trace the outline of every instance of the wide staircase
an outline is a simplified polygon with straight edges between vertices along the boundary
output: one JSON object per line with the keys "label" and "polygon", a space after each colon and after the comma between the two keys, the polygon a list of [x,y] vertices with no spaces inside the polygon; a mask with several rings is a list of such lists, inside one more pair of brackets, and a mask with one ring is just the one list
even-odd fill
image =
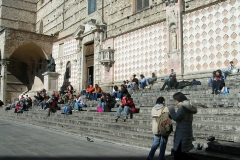
{"label": "wide staircase", "polygon": [[[159,85],[155,85],[150,89],[145,89],[141,91],[135,91],[131,94],[137,108],[139,108],[139,113],[134,114],[133,117],[125,122],[121,118],[116,124],[115,119],[115,114],[116,108],[112,108],[112,112],[106,113],[96,113],[97,101],[86,101],[88,107],[81,111],[75,112],[71,115],[64,115],[59,111],[52,113],[48,118],[47,111],[38,109],[40,107],[34,106],[30,111],[19,114],[13,113],[14,110],[6,111],[2,108],[0,112],[0,117],[4,119],[20,122],[28,123],[59,131],[68,132],[81,135],[85,137],[94,138],[98,138],[103,140],[137,147],[150,148],[152,143],[153,137],[151,127],[152,122],[151,117],[151,110],[159,96],[163,96],[166,100],[166,105],[174,105],[173,94],[179,91],[183,92],[189,99],[197,104],[198,109],[198,113],[194,115],[193,126],[194,141],[193,142],[194,149],[189,153],[193,156],[201,160],[223,160],[228,159],[235,160],[240,159],[240,116],[239,86],[240,80],[233,76],[234,77],[229,77],[226,83],[229,88],[230,93],[227,95],[211,95],[211,88],[204,84],[197,86],[186,87],[186,88],[180,90],[160,91]],[[167,150],[169,152],[171,151],[173,144],[173,137],[174,133],[171,133],[168,141]],[[217,139],[213,142],[207,142],[205,138],[213,135]],[[167,156],[166,159],[172,159],[172,156]]]}

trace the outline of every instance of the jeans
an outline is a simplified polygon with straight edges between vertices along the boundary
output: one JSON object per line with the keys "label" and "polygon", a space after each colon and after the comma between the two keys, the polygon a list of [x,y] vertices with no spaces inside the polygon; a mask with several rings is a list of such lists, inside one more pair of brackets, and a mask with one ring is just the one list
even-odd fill
{"label": "jeans", "polygon": [[154,135],[154,138],[152,146],[150,151],[148,157],[149,160],[153,160],[155,152],[160,145],[160,150],[158,160],[164,160],[164,158],[167,142],[168,140],[168,136],[164,137],[166,136],[160,136]]}
{"label": "jeans", "polygon": [[92,96],[92,92],[86,92],[86,98],[90,98]]}
{"label": "jeans", "polygon": [[126,106],[123,107],[119,106],[116,112],[116,117],[120,117],[122,110],[123,112],[123,117],[127,118],[128,115],[130,110],[130,107]]}
{"label": "jeans", "polygon": [[213,78],[209,78],[208,80],[208,84],[211,88],[213,83]]}
{"label": "jeans", "polygon": [[171,79],[169,77],[165,77],[164,80],[164,82],[167,82]]}
{"label": "jeans", "polygon": [[84,89],[79,93],[82,95],[86,94],[86,90]]}
{"label": "jeans", "polygon": [[76,102],[74,105],[74,109],[77,110],[78,110],[83,107],[84,107],[84,104],[81,104]]}
{"label": "jeans", "polygon": [[213,93],[215,91],[220,91],[223,86],[224,86],[222,81],[216,81],[214,80],[212,84],[212,89]]}
{"label": "jeans", "polygon": [[68,114],[70,110],[71,110],[69,106],[65,106],[62,112],[64,114]]}
{"label": "jeans", "polygon": [[144,89],[145,86],[147,86],[146,81],[144,82],[140,82],[139,85],[140,88]]}
{"label": "jeans", "polygon": [[99,102],[98,105],[98,107],[101,107],[104,112],[105,102]]}
{"label": "jeans", "polygon": [[113,92],[112,95],[116,98],[117,98],[121,99],[122,97],[122,96],[121,92]]}
{"label": "jeans", "polygon": [[92,100],[96,100],[97,102],[97,98],[101,96],[101,93],[99,92],[95,93],[93,93]]}
{"label": "jeans", "polygon": [[224,80],[226,80],[227,76],[231,73],[229,71],[225,71],[223,72],[222,73],[223,78],[224,76]]}
{"label": "jeans", "polygon": [[42,109],[45,109],[46,108],[46,104],[48,103],[44,102],[41,104]]}

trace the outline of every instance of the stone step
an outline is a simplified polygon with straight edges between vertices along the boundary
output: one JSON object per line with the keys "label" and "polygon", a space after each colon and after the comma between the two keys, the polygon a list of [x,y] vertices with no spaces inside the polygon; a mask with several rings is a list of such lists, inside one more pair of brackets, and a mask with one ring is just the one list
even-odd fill
{"label": "stone step", "polygon": [[[190,151],[189,154],[191,156],[198,159],[199,160],[239,160],[239,156],[235,156],[221,153],[221,152],[216,153],[214,152],[207,152],[203,150],[198,150],[196,151]],[[171,156],[169,156],[170,158],[168,159],[171,159]]]}
{"label": "stone step", "polygon": [[224,142],[213,141],[208,143],[208,148],[207,146],[206,151],[211,152],[222,153],[230,155],[239,156],[240,158],[240,143],[236,143]]}
{"label": "stone step", "polygon": [[[14,117],[18,117],[22,116],[23,117],[25,115],[26,119],[31,120],[33,120],[32,119],[37,121],[39,119],[45,121],[43,120],[48,120],[52,122],[52,121],[58,123],[64,123],[68,125],[72,124],[75,125],[83,125],[104,128],[110,128],[114,130],[118,129],[121,130],[127,130],[133,132],[141,132],[149,134],[151,134],[151,121],[143,121],[140,123],[137,122],[139,121],[135,121],[130,119],[125,123],[115,123],[113,118],[110,122],[108,122],[104,121],[103,123],[99,122],[99,120],[89,121],[91,120],[77,119],[72,119],[71,115],[67,115],[66,117],[62,118],[52,117],[46,118],[46,114],[44,115],[37,115],[33,116],[25,114],[20,114],[19,116],[16,116],[16,113]],[[235,134],[238,134],[232,131],[234,131],[235,130],[230,130],[225,126],[230,127],[226,125],[222,125],[221,123],[216,123],[209,125],[204,125],[206,124],[210,124],[209,122],[203,123],[205,122],[198,122],[194,121],[193,124],[194,136],[198,138],[205,138],[212,135],[215,135],[217,139],[221,140],[238,142],[239,140],[239,136]],[[9,114],[13,116],[14,116],[14,114]],[[145,125],[143,122],[147,123]],[[135,124],[133,123],[137,123],[137,125]]]}

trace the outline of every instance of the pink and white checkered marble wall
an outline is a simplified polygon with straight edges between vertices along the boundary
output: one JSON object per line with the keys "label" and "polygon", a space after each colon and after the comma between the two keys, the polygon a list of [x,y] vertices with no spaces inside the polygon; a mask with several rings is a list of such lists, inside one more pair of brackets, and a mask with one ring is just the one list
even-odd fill
{"label": "pink and white checkered marble wall", "polygon": [[[61,58],[59,55],[59,42],[53,45],[53,51],[52,49],[53,55],[54,60],[55,58],[56,68],[56,72],[57,72],[62,75],[60,75],[58,81],[58,86],[62,86],[64,82],[64,75],[66,71],[66,66],[69,61],[71,62],[71,78],[68,80],[73,84],[77,84],[77,77],[79,76],[79,72],[78,67],[75,60],[78,60],[77,47],[77,41],[74,39],[66,39],[65,41],[64,39],[63,50],[63,54]],[[61,61],[63,65],[61,67],[60,63]]]}
{"label": "pink and white checkered marble wall", "polygon": [[236,66],[240,58],[238,53],[240,48],[239,44],[240,40],[239,29],[240,31],[240,0],[227,0],[227,1],[192,12],[184,15],[183,20],[183,33],[184,55],[184,59],[185,73],[195,72],[199,71],[210,70],[225,68],[229,63],[229,61],[233,60]]}
{"label": "pink and white checkered marble wall", "polygon": [[[157,76],[167,73],[167,61],[168,57],[166,53],[167,53],[167,43],[166,41],[167,37],[166,22],[161,22],[163,23],[158,23],[147,27],[136,30],[117,37],[113,41],[113,47],[115,51],[114,77],[114,81],[118,81],[123,80],[130,79],[131,75],[134,73],[139,77],[140,74],[144,74],[146,77],[150,77],[152,72],[155,72]],[[110,43],[112,42],[106,41],[105,43]]]}

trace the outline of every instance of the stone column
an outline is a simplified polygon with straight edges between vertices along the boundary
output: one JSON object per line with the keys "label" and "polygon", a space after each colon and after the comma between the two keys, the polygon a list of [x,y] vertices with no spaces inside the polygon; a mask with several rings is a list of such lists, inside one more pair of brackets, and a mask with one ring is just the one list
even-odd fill
{"label": "stone column", "polygon": [[102,36],[101,34],[102,32],[97,31],[95,32],[94,33],[94,46],[95,44],[94,49],[94,82],[95,84],[99,84],[101,81],[101,65],[99,61],[99,53],[101,49],[101,45],[102,41],[101,43]]}
{"label": "stone column", "polygon": [[2,75],[1,80],[1,92],[0,99],[2,100],[5,105],[6,105],[6,89],[7,85],[6,87],[7,83],[7,63],[3,58],[2,62],[1,71],[1,77]]}
{"label": "stone column", "polygon": [[44,89],[48,90],[46,91],[49,92],[51,94],[52,91],[58,91],[58,77],[60,74],[56,72],[46,72],[42,74],[44,77]]}

